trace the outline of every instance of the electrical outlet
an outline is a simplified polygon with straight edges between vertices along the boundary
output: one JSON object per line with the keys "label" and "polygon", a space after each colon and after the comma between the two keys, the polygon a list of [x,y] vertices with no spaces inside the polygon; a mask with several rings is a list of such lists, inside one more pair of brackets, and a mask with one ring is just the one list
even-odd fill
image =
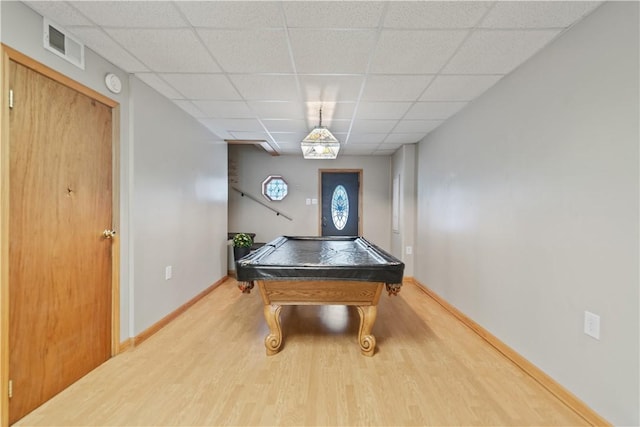
{"label": "electrical outlet", "polygon": [[596,339],[600,340],[600,316],[597,315],[588,311],[584,311],[584,333]]}
{"label": "electrical outlet", "polygon": [[172,266],[166,266],[165,271],[165,280],[168,280],[172,278]]}

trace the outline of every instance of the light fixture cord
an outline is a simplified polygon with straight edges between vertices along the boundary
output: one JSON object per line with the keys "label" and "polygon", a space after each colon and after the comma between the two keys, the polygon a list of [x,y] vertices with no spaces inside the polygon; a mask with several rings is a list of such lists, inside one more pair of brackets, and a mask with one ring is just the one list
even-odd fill
{"label": "light fixture cord", "polygon": [[319,111],[319,127],[322,127],[322,106]]}

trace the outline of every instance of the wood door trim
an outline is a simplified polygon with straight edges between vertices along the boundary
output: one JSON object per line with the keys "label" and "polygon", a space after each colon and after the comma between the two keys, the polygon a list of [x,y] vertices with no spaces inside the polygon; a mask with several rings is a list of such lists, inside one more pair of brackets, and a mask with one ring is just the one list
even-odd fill
{"label": "wood door trim", "polygon": [[8,284],[9,272],[9,240],[8,236],[9,226],[9,132],[9,108],[8,104],[9,72],[9,54],[0,45],[0,52],[2,56],[1,73],[2,79],[0,87],[0,207],[0,332],[0,426],[5,427],[9,425],[9,399],[8,395],[9,373],[9,288]]}
{"label": "wood door trim", "polygon": [[[112,116],[112,178],[113,182],[112,195],[112,220],[114,229],[120,230],[119,201],[120,197],[119,184],[120,165],[119,160],[120,146],[120,108],[119,103],[41,63],[3,44],[0,44],[1,69],[0,94],[0,232],[0,427],[8,427],[9,423],[9,237],[9,192],[10,188],[9,177],[9,106],[7,101],[9,92],[9,63],[13,61],[97,101],[111,108]],[[115,238],[112,244],[112,302],[111,357],[119,352],[120,327],[119,260],[120,249],[119,244],[120,238]]]}
{"label": "wood door trim", "polygon": [[358,223],[358,235],[362,237],[363,217],[363,184],[362,179],[363,173],[363,169],[318,169],[318,201],[319,199],[318,208],[318,236],[322,236],[322,177],[323,173],[358,173],[358,216],[359,214]]}
{"label": "wood door trim", "polygon": [[113,108],[119,105],[119,103],[104,95],[76,81],[53,69],[25,55],[6,45],[2,44],[2,48],[8,55],[10,59],[45,76],[50,78],[61,84],[87,96],[103,104]]}
{"label": "wood door trim", "polygon": [[[120,117],[120,105],[117,103],[112,109],[112,221],[113,229],[119,233],[121,229],[120,212]],[[111,255],[112,267],[112,308],[111,355],[112,357],[120,353],[120,263],[120,235],[118,234],[113,238]]]}

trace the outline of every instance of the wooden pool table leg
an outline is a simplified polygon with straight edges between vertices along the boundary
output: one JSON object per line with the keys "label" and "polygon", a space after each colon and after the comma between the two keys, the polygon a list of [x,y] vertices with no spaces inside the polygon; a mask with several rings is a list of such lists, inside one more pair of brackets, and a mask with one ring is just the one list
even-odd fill
{"label": "wooden pool table leg", "polygon": [[377,315],[377,307],[373,305],[369,306],[357,306],[360,317],[359,337],[358,338],[362,354],[370,357],[374,355],[376,343],[376,338],[370,334]]}
{"label": "wooden pool table leg", "polygon": [[268,356],[273,355],[279,352],[282,342],[282,334],[280,322],[280,316],[281,306],[274,304],[264,304],[264,316],[271,333],[265,338],[266,353]]}

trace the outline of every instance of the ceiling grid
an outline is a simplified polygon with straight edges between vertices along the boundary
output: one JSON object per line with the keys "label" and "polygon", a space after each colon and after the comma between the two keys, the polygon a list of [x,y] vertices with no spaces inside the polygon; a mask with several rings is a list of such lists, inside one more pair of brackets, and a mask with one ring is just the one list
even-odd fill
{"label": "ceiling grid", "polygon": [[522,1],[515,2],[491,1],[95,1],[24,1],[31,8],[69,31],[91,49],[128,73],[134,74],[205,125],[221,139],[265,140],[280,154],[300,154],[300,141],[318,122],[319,107],[323,108],[323,122],[342,143],[341,155],[389,155],[404,144],[419,142],[427,135],[601,4],[597,1]]}

